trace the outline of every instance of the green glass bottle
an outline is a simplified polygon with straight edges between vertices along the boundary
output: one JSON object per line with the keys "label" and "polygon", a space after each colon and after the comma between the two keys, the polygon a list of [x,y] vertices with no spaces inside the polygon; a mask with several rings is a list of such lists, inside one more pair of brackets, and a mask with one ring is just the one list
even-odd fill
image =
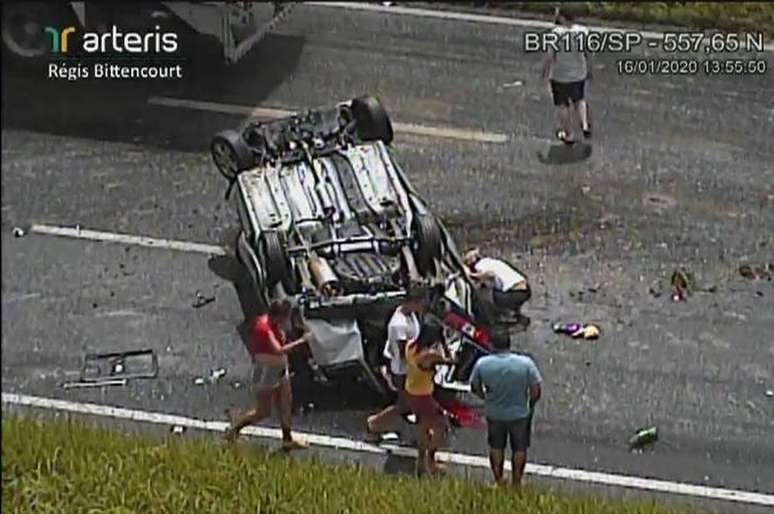
{"label": "green glass bottle", "polygon": [[658,440],[658,432],[656,427],[640,428],[629,440],[630,449],[639,448],[655,442]]}

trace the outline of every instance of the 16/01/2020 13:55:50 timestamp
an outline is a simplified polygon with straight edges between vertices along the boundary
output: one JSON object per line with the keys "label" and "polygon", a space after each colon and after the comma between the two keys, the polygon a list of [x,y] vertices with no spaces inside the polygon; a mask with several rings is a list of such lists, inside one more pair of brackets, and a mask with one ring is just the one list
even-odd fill
{"label": "16/01/2020 13:55:50 timestamp", "polygon": [[701,74],[709,76],[721,75],[730,76],[764,76],[768,71],[768,62],[764,59],[723,58],[717,59],[671,58],[631,58],[616,60],[616,72],[620,75],[634,76],[639,75],[696,75]]}

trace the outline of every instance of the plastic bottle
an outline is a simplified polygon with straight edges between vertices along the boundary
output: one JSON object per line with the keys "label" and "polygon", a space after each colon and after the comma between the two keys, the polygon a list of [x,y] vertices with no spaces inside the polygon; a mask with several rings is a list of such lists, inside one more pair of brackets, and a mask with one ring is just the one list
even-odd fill
{"label": "plastic bottle", "polygon": [[658,432],[656,427],[651,427],[638,430],[629,440],[629,445],[631,449],[640,448],[646,445],[654,443],[658,440]]}

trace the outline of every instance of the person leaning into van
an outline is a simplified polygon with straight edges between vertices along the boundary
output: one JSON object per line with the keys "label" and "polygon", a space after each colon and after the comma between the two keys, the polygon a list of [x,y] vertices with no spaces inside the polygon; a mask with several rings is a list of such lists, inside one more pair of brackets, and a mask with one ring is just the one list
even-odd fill
{"label": "person leaning into van", "polygon": [[469,277],[476,283],[489,286],[492,290],[492,302],[499,311],[510,311],[521,323],[525,324],[529,322],[521,313],[522,306],[531,298],[532,292],[526,277],[507,262],[495,258],[484,256],[477,247],[466,252],[463,259]]}

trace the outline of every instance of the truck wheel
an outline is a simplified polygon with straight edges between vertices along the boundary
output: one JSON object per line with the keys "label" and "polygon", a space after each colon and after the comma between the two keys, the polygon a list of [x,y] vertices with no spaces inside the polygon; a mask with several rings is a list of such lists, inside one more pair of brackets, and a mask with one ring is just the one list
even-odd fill
{"label": "truck wheel", "polygon": [[432,216],[425,215],[416,217],[413,224],[414,238],[414,247],[413,251],[419,273],[424,276],[435,272],[435,261],[441,257],[442,249],[442,240],[440,228]]}
{"label": "truck wheel", "polygon": [[393,139],[393,130],[390,119],[381,103],[376,97],[370,96],[362,96],[352,100],[351,109],[353,115],[356,121],[358,134],[361,140],[366,141],[381,141],[385,144],[389,145]]}
{"label": "truck wheel", "polygon": [[288,260],[277,233],[270,230],[270,232],[263,232],[260,237],[261,251],[264,267],[266,271],[266,284],[270,290],[278,283],[287,280],[290,276]]}
{"label": "truck wheel", "polygon": [[254,162],[252,151],[238,132],[233,130],[225,130],[214,136],[211,142],[211,151],[214,162],[220,173],[228,180],[233,180],[238,173],[253,166]]}

